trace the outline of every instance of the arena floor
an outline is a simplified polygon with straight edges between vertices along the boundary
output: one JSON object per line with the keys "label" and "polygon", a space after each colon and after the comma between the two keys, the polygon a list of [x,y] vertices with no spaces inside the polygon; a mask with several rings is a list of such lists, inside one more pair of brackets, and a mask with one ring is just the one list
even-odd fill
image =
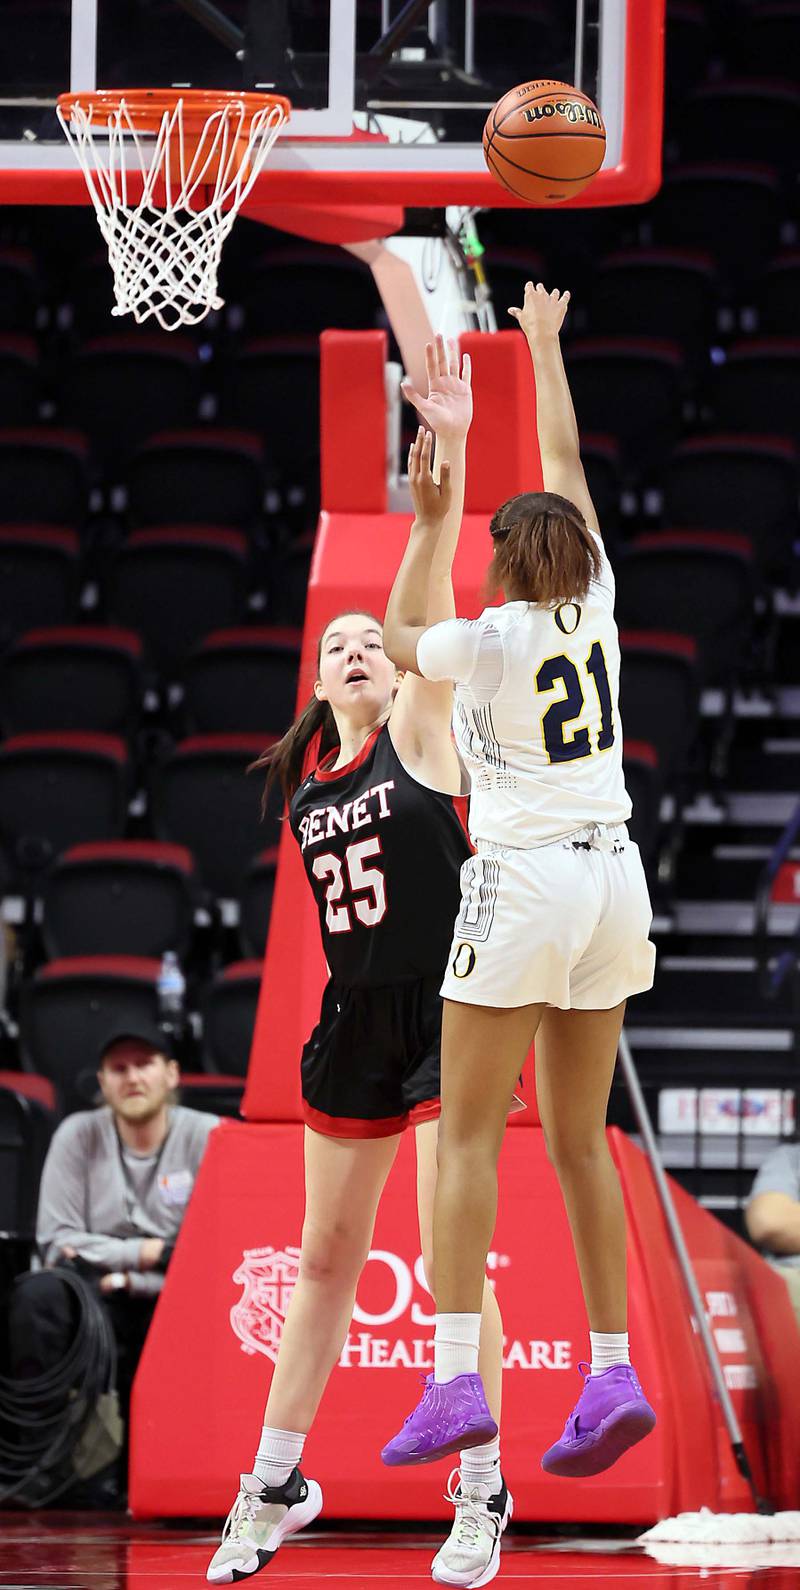
{"label": "arena floor", "polygon": [[[106,1514],[29,1513],[0,1516],[0,1590],[176,1590],[205,1582],[205,1568],[217,1538],[203,1525],[139,1524]],[[599,1590],[626,1584],[690,1590],[738,1590],[746,1586],[764,1590],[795,1590],[800,1580],[800,1546],[704,1548],[707,1555],[703,1563],[682,1547],[658,1548],[671,1559],[658,1561],[625,1539],[557,1537],[517,1532],[507,1541],[497,1583],[535,1584],[546,1590]],[[335,1531],[309,1533],[284,1547],[274,1565],[257,1578],[258,1585],[270,1583],[275,1590],[329,1583],[338,1590],[430,1584],[430,1561],[439,1539],[431,1532]]]}

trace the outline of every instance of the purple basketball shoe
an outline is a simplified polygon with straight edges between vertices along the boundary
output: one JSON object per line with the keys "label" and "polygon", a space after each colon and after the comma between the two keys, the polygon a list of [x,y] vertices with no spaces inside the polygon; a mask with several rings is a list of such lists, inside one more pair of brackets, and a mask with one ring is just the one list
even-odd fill
{"label": "purple basketball shoe", "polygon": [[389,1466],[416,1465],[431,1462],[459,1451],[491,1440],[499,1433],[488,1407],[480,1374],[460,1374],[445,1383],[436,1383],[433,1374],[426,1376],[424,1393],[418,1405],[408,1417],[399,1433],[385,1446],[381,1454],[383,1462]]}
{"label": "purple basketball shoe", "polygon": [[594,1475],[610,1468],[625,1451],[646,1436],[655,1426],[656,1416],[643,1393],[634,1369],[629,1365],[614,1366],[596,1375],[591,1375],[589,1364],[581,1363],[578,1367],[584,1375],[584,1387],[578,1402],[566,1423],[562,1437],[542,1457],[541,1466],[548,1473],[566,1477],[582,1477]]}

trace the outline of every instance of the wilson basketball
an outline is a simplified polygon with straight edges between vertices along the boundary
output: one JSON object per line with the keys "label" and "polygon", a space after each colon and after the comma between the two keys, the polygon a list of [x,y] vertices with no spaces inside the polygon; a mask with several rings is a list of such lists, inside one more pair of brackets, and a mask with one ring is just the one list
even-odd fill
{"label": "wilson basketball", "polygon": [[581,192],[599,170],[605,154],[606,135],[602,117],[590,97],[569,85],[553,80],[537,80],[514,87],[501,98],[489,113],[483,132],[484,157],[491,173],[509,192],[531,204],[549,205],[563,202]]}

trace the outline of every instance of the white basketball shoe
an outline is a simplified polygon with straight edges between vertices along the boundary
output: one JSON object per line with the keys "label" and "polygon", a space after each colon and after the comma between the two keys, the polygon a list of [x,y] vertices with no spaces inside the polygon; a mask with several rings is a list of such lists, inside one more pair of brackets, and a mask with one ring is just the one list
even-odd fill
{"label": "white basketball shoe", "polygon": [[455,1508],[454,1522],[449,1536],[433,1560],[432,1577],[438,1583],[474,1590],[489,1583],[497,1574],[500,1563],[501,1537],[513,1514],[513,1499],[503,1480],[499,1493],[490,1494],[487,1485],[464,1487],[458,1468],[450,1474],[446,1496]]}
{"label": "white basketball shoe", "polygon": [[255,1474],[241,1475],[239,1493],[224,1525],[221,1542],[207,1569],[207,1580],[213,1584],[229,1584],[248,1577],[269,1564],[283,1541],[310,1523],[322,1511],[322,1490],[316,1481],[306,1480],[296,1467],[282,1487],[267,1488]]}

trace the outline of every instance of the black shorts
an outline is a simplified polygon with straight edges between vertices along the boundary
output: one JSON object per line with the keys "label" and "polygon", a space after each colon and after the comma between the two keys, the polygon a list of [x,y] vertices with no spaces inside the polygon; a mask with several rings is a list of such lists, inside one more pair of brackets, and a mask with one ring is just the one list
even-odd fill
{"label": "black shorts", "polygon": [[319,1022],[302,1053],[301,1068],[304,1117],[307,1124],[324,1135],[352,1138],[377,1138],[401,1132],[408,1126],[439,1115],[442,1002],[440,996],[441,975],[408,983],[362,989],[338,987],[330,981],[323,995]]}

